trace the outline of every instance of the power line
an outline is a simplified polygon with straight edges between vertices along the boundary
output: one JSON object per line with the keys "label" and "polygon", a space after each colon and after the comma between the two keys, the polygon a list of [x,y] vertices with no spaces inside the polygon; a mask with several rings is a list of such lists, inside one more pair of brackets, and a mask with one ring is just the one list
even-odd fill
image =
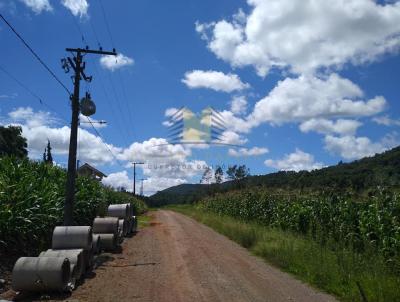
{"label": "power line", "polygon": [[[122,119],[123,117],[123,121],[127,126],[128,124],[125,114],[124,115],[124,110],[122,110],[122,108],[119,96],[118,95],[115,87],[114,82],[110,74],[108,72],[108,77],[110,84],[111,82],[111,87],[114,95],[114,99],[115,99],[117,103],[117,108],[119,109]],[[129,134],[127,129],[125,128],[127,127],[123,127],[125,131],[125,133],[129,138]],[[127,108],[128,110],[130,109],[128,108]]]}
{"label": "power line", "polygon": [[106,147],[110,153],[119,165],[123,168],[124,168],[120,161],[117,158],[109,147],[104,141],[104,140],[102,136],[97,130],[94,126],[91,120],[87,117],[86,117],[91,126],[96,133],[97,135],[101,140],[101,141]]}
{"label": "power line", "polygon": [[[126,137],[122,134],[125,130],[125,133],[129,135],[127,132],[126,128],[120,125],[119,119],[117,119],[114,110],[113,106],[109,100],[109,94],[108,94],[103,81],[102,77],[100,77],[100,73],[99,73],[95,62],[93,62],[94,64],[93,65],[95,69],[94,75],[96,76],[99,75],[99,77],[101,84],[102,89],[110,108],[111,108],[111,114],[112,114],[117,126],[120,130],[118,132],[124,142],[127,146],[129,146],[129,142],[128,142]],[[109,78],[112,86],[114,95],[114,99],[120,112],[120,113],[124,120],[126,119],[123,115],[120,104],[113,81]],[[90,18],[89,20],[94,37],[99,47],[101,47],[101,43],[100,42],[96,31]],[[88,44],[82,29],[81,28],[74,18],[74,21],[77,28],[81,36],[83,41],[87,44]],[[70,14],[74,17],[72,13]],[[105,15],[102,16],[105,17]]]}
{"label": "power line", "polygon": [[82,30],[79,24],[76,20],[74,15],[73,15],[71,11],[67,10],[69,11],[72,18],[77,29],[77,30],[79,33],[81,37],[82,42],[87,45],[88,45],[88,44],[85,38]]}
{"label": "power line", "polygon": [[[125,102],[128,102],[128,103],[126,107],[127,111],[128,111],[127,116],[129,122],[129,118],[130,118],[132,122],[132,126],[133,134],[135,133],[134,126],[133,127],[134,120],[134,116],[129,102],[127,96],[124,81],[123,83],[122,78],[120,72],[117,69],[117,73],[119,77],[120,87],[121,85],[123,97],[125,98]],[[101,0],[99,0],[99,4],[101,9],[105,25],[110,39],[113,47],[115,47],[113,37],[111,32],[110,27],[106,14],[104,7]],[[116,93],[116,88],[115,90],[114,84],[111,78],[111,76],[109,76],[109,80],[111,83],[112,88],[116,99],[117,99],[117,104],[123,118],[125,120],[126,116],[122,113],[126,111],[126,110],[121,110],[121,107],[119,99]],[[128,135],[129,137],[129,133],[127,133]]]}
{"label": "power line", "polygon": [[[96,65],[94,65],[95,69],[94,70],[94,75],[99,78],[103,93],[111,111],[110,112],[116,124],[119,129],[118,133],[122,139],[123,142],[128,146],[130,145],[123,134],[123,130],[121,129],[125,128],[120,124],[120,119],[117,118],[117,115],[114,109],[115,109],[110,99],[109,93],[107,92],[105,84],[101,75],[99,71],[98,70]],[[117,101],[114,96],[115,103],[117,103]]]}
{"label": "power line", "polygon": [[123,80],[123,76],[122,78],[121,73],[118,69],[117,71],[117,75],[118,73],[120,85],[122,88],[123,95],[127,103],[127,108],[129,112],[130,117],[132,122],[131,125],[133,136],[134,138],[136,131],[134,125],[135,118],[134,114],[134,110],[132,110],[131,103],[128,99],[125,87],[125,83]]}
{"label": "power line", "polygon": [[28,44],[22,37],[14,28],[4,17],[0,12],[0,16],[3,20],[14,33],[29,50],[34,56],[44,67],[52,76],[66,91],[70,96],[71,94],[71,92],[69,90],[54,73],[44,62]]}
{"label": "power line", "polygon": [[106,26],[111,42],[113,48],[115,48],[114,43],[110,29],[105,12],[104,7],[101,0],[99,0],[99,2],[102,12],[103,16]]}
{"label": "power line", "polygon": [[50,109],[50,110],[55,112],[60,115],[62,119],[68,123],[67,119],[62,115],[58,113],[57,112],[54,108],[47,103],[39,96],[35,93],[28,87],[14,76],[9,72],[1,65],[0,66],[0,70],[5,74],[11,78],[13,80],[21,87],[24,89],[35,98],[38,100],[41,105],[45,106]]}

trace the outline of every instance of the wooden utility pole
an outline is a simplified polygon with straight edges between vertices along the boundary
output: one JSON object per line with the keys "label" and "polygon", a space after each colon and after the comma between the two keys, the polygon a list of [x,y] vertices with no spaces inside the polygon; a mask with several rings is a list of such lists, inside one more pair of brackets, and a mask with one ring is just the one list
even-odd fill
{"label": "wooden utility pole", "polygon": [[72,114],[71,123],[71,128],[69,149],[67,178],[66,189],[66,195],[64,207],[64,225],[68,226],[73,224],[73,207],[75,196],[76,163],[77,143],[77,137],[79,118],[80,106],[79,102],[80,86],[80,81],[82,78],[86,81],[90,82],[93,77],[87,77],[84,72],[85,68],[85,63],[83,60],[82,54],[89,54],[112,55],[116,56],[115,48],[112,52],[110,52],[99,50],[95,50],[75,48],[67,48],[66,51],[76,53],[72,59],[68,57],[67,60],[62,60],[64,69],[68,72],[70,67],[75,71],[74,80],[74,92],[70,99],[71,99]]}
{"label": "wooden utility pole", "polygon": [[135,191],[136,193],[136,165],[144,164],[144,162],[134,162],[132,163],[134,167],[134,172],[133,187],[133,195],[136,195]]}

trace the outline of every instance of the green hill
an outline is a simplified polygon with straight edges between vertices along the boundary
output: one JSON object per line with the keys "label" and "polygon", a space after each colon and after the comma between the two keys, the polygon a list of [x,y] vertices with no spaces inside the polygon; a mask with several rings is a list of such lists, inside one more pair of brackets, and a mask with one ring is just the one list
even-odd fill
{"label": "green hill", "polygon": [[184,184],[172,187],[158,192],[149,198],[148,203],[153,206],[169,204],[191,203],[211,194],[228,191],[240,188],[265,187],[277,190],[284,190],[288,192],[299,191],[320,191],[349,192],[356,195],[365,194],[371,190],[375,190],[378,186],[395,190],[400,190],[400,147],[397,147],[383,153],[348,163],[341,162],[336,165],[313,171],[302,171],[298,172],[288,171],[284,171],[262,175],[249,176],[241,181],[229,181],[222,184]]}

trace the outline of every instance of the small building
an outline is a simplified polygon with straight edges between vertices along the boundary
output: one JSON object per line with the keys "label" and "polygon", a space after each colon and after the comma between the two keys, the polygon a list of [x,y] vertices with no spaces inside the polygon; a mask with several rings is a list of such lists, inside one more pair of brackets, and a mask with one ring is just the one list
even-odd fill
{"label": "small building", "polygon": [[92,178],[92,179],[100,181],[104,178],[102,177],[107,177],[107,175],[106,175],[92,166],[87,163],[86,163],[79,167],[77,171],[78,175]]}

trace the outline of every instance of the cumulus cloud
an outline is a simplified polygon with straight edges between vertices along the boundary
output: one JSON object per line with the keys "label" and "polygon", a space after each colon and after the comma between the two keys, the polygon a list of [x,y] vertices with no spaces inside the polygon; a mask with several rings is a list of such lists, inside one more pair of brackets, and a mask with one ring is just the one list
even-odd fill
{"label": "cumulus cloud", "polygon": [[185,77],[181,80],[185,84],[190,88],[206,88],[218,91],[228,92],[239,91],[250,87],[248,83],[243,83],[240,79],[238,75],[229,73],[230,74],[225,74],[222,72],[214,71],[210,70],[206,71],[198,70],[193,70],[185,73]]}
{"label": "cumulus cloud", "polygon": [[339,155],[344,158],[350,160],[355,159],[359,159],[363,157],[372,156],[394,147],[400,143],[396,135],[391,134],[386,136],[380,141],[376,142],[372,142],[368,137],[358,137],[350,135],[341,137],[336,137],[331,135],[325,136],[325,149],[334,154]]}
{"label": "cumulus cloud", "polygon": [[287,68],[296,73],[309,73],[321,68],[339,68],[347,63],[358,64],[374,60],[380,55],[398,50],[400,39],[400,3],[382,4],[369,0],[350,0],[346,1],[328,0],[324,1],[260,0],[247,0],[251,10],[247,17],[242,11],[234,15],[232,21],[224,20],[203,24],[196,22],[196,30],[207,43],[210,50],[219,58],[230,63],[233,67],[253,66],[260,76],[265,76],[272,67],[279,68]]}
{"label": "cumulus cloud", "polygon": [[230,130],[227,130],[223,132],[219,138],[221,139],[216,141],[218,143],[220,143],[234,145],[241,145],[245,144],[248,140],[248,139],[235,132]]}
{"label": "cumulus cloud", "polygon": [[400,120],[398,119],[393,119],[388,116],[380,116],[378,117],[374,117],[372,120],[376,123],[380,125],[389,126],[400,126]]}
{"label": "cumulus cloud", "polygon": [[62,0],[61,3],[68,9],[69,9],[74,16],[78,16],[82,17],[87,15],[87,13],[89,5],[87,1],[85,0]]}
{"label": "cumulus cloud", "polygon": [[21,1],[27,6],[33,10],[36,14],[40,14],[43,11],[52,11],[53,9],[49,2],[49,0],[19,0]]}
{"label": "cumulus cloud", "polygon": [[[169,187],[179,185],[187,182],[187,180],[178,178],[160,177],[149,177],[144,180],[143,187],[143,191],[144,195],[148,196],[153,194]],[[131,192],[133,191],[133,179],[129,177],[128,172],[125,170],[119,172],[111,173],[105,178],[103,178],[102,183],[106,185],[117,189],[122,187]],[[139,193],[141,184],[139,181],[136,184],[136,192]]]}
{"label": "cumulus cloud", "polygon": [[102,179],[102,183],[107,186],[109,186],[117,189],[118,188],[124,188],[128,191],[132,191],[133,184],[133,180],[130,179],[126,170],[123,171],[114,173],[111,173],[106,177]]}
{"label": "cumulus cloud", "polygon": [[245,97],[243,96],[234,96],[231,101],[231,112],[236,115],[242,115],[246,113],[247,107],[247,101]]}
{"label": "cumulus cloud", "polygon": [[314,76],[301,76],[297,78],[287,78],[279,82],[275,88],[265,97],[256,103],[253,112],[247,119],[254,127],[264,122],[269,122],[278,124],[289,122],[304,121],[315,118],[332,118],[345,117],[368,116],[374,115],[384,110],[386,106],[386,101],[384,97],[378,96],[369,100],[362,100],[363,92],[358,86],[347,79],[342,78],[336,74],[332,74],[325,79],[321,79]]}
{"label": "cumulus cloud", "polygon": [[25,125],[30,128],[41,126],[47,126],[52,125],[58,122],[58,120],[52,116],[49,112],[39,111],[35,112],[31,107],[20,107],[8,113],[9,119],[10,117],[10,122],[15,123],[21,123]]}
{"label": "cumulus cloud", "polygon": [[297,171],[306,170],[308,171],[323,168],[324,164],[320,162],[315,162],[314,156],[301,150],[296,148],[295,152],[290,154],[286,154],[282,159],[276,160],[268,159],[264,162],[266,166],[274,168],[278,170],[289,171]]}
{"label": "cumulus cloud", "polygon": [[[16,124],[22,126],[23,136],[27,138],[28,145],[28,149],[30,156],[35,158],[40,157],[47,143],[47,139],[51,141],[52,149],[53,154],[63,155],[67,155],[69,148],[70,128],[66,126],[61,127],[57,127],[59,121],[48,112],[39,111],[35,112],[31,107],[20,107],[8,113],[7,124]],[[106,144],[102,139],[85,130],[80,128],[79,131],[79,160],[95,164],[113,163],[114,159],[108,149],[117,154],[123,150],[110,144]]]}
{"label": "cumulus cloud", "polygon": [[167,140],[163,138],[152,138],[142,142],[135,142],[121,152],[118,156],[119,159],[130,162],[135,161],[141,161],[146,163],[140,167],[145,175],[149,177],[168,178],[175,178],[188,179],[200,173],[206,163],[204,161],[192,160],[188,160],[188,158],[191,154],[190,146],[175,144],[169,144]]}
{"label": "cumulus cloud", "polygon": [[100,63],[103,68],[113,71],[122,68],[126,66],[130,66],[134,64],[134,60],[131,58],[122,54],[123,53],[120,53],[116,56],[109,56],[111,55],[106,56],[102,56],[100,59]]}
{"label": "cumulus cloud", "polygon": [[191,150],[181,145],[175,145],[169,144],[167,140],[163,138],[149,138],[151,139],[141,142],[135,142],[127,148],[119,155],[119,159],[129,161],[145,161],[151,160],[152,162],[156,161],[173,160],[182,160],[191,155]]}
{"label": "cumulus cloud", "polygon": [[300,124],[300,130],[305,133],[313,131],[323,134],[331,134],[336,133],[342,135],[354,135],[358,128],[363,124],[360,122],[355,120],[339,119],[335,121],[324,119],[311,119],[304,122]]}
{"label": "cumulus cloud", "polygon": [[[178,178],[173,178],[153,177],[149,177],[144,183],[144,195],[152,195],[159,191],[163,190],[172,186],[181,185],[179,184],[187,183],[187,180]],[[135,189],[138,191],[138,188]]]}
{"label": "cumulus cloud", "polygon": [[186,180],[196,176],[201,175],[206,167],[208,166],[206,162],[202,160],[189,160],[185,159],[183,160],[179,160],[173,159],[175,160],[153,161],[147,163],[142,167],[144,175],[148,177],[166,178],[177,179],[182,179]]}
{"label": "cumulus cloud", "polygon": [[228,152],[229,155],[235,157],[246,157],[257,156],[265,154],[269,152],[270,151],[266,148],[254,147],[249,149],[247,148],[241,148],[237,150],[232,148],[229,149]]}
{"label": "cumulus cloud", "polygon": [[[378,114],[386,109],[387,103],[384,97],[378,96],[371,99],[365,99],[363,91],[354,83],[335,74],[323,78],[302,75],[296,78],[287,78],[281,81],[263,98],[256,103],[251,113],[246,116],[239,116],[233,112],[240,104],[232,104],[232,108],[220,112],[223,119],[229,130],[238,133],[249,133],[253,128],[265,123],[276,125],[287,123],[301,123],[300,129],[304,132],[315,130],[321,133],[353,134],[362,123],[348,118],[371,116]],[[239,102],[244,105],[244,101]]]}

